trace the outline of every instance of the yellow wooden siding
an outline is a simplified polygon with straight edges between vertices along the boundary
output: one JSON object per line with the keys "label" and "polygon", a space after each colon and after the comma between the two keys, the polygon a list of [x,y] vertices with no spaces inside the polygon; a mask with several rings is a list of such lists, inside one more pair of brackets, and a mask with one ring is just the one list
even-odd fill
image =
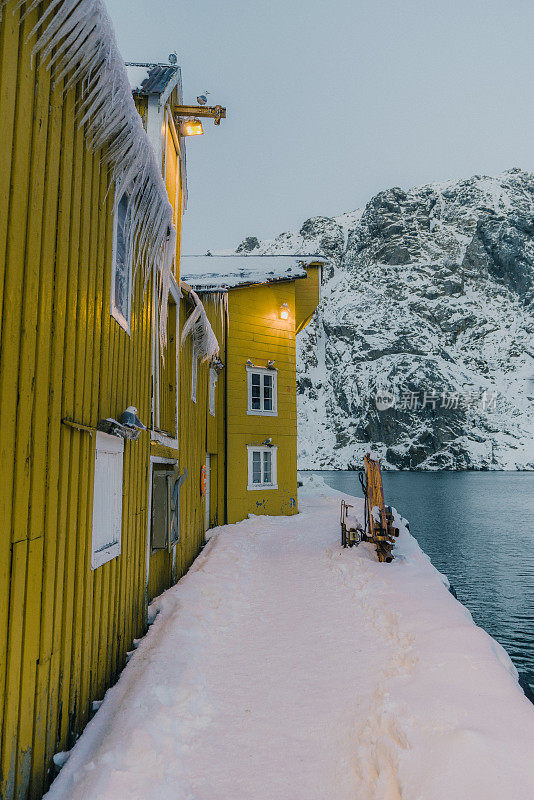
{"label": "yellow wooden siding", "polygon": [[[180,167],[180,138],[175,127],[169,117],[171,107],[178,104],[178,95],[176,87],[166,102],[165,109],[161,109],[159,113],[163,114],[163,174],[169,199],[173,208],[173,221],[177,231],[176,252],[174,271],[175,278],[179,283],[179,274],[183,204],[182,171]],[[146,131],[149,111],[147,96],[135,94],[134,99],[135,103]],[[153,107],[150,113],[155,113]]]}
{"label": "yellow wooden siding", "polygon": [[[15,0],[9,0],[0,21],[0,116],[4,125],[0,145],[0,286],[1,349],[0,356],[0,618],[0,797],[4,800],[39,798],[52,777],[52,754],[71,747],[89,717],[92,700],[100,699],[117,677],[133,639],[144,633],[146,592],[155,593],[155,584],[146,586],[150,457],[175,459],[189,474],[181,492],[181,541],[174,554],[162,551],[152,573],[160,591],[184,574],[205,542],[205,506],[200,494],[200,473],[208,452],[212,457],[210,525],[224,522],[226,503],[230,522],[251,513],[294,513],[296,509],[296,431],[295,318],[309,301],[306,291],[298,301],[293,282],[230,291],[230,337],[226,349],[227,322],[217,293],[202,298],[227,363],[217,381],[215,419],[208,412],[208,363],[198,365],[197,403],[191,401],[191,337],[180,351],[178,450],[152,441],[148,432],[125,445],[121,555],[91,571],[91,550],[95,436],[62,423],[67,419],[95,429],[99,418],[116,417],[129,405],[136,405],[142,422],[149,423],[151,412],[153,282],[149,280],[145,293],[140,275],[135,280],[130,337],[110,315],[113,197],[101,152],[90,153],[73,112],[79,95],[73,88],[63,97],[63,82],[53,82],[37,56],[31,61],[32,41],[26,40],[37,19],[35,10],[21,23]],[[259,365],[275,358],[278,374],[278,418],[246,416],[247,393],[245,363],[248,358]],[[278,446],[278,491],[247,492],[246,445],[261,442],[270,435]],[[165,177],[180,232],[183,187],[177,154],[169,149]],[[172,387],[173,339],[173,314],[179,313],[180,330],[191,307],[185,298],[169,315],[169,340],[161,379]],[[174,386],[163,399],[162,420],[170,425]],[[285,301],[291,306],[290,321],[279,320],[279,307]],[[226,422],[230,441],[229,459],[225,458]],[[146,116],[146,100],[137,99],[139,111]]]}
{"label": "yellow wooden siding", "polygon": [[177,437],[177,383],[176,360],[177,355],[176,324],[177,306],[173,299],[169,298],[167,325],[167,345],[164,355],[160,355],[159,360],[159,428],[172,438]]}
{"label": "yellow wooden siding", "polygon": [[307,269],[307,278],[301,279],[295,281],[296,319],[295,329],[297,334],[304,329],[311,319],[317,307],[320,297],[320,285],[322,269],[321,265],[309,266]]}
{"label": "yellow wooden siding", "polygon": [[134,100],[137,110],[142,120],[145,129],[146,131],[147,125],[148,101],[147,96],[134,95]]}
{"label": "yellow wooden siding", "polygon": [[[271,285],[236,288],[229,290],[229,332],[227,344],[227,427],[228,431],[227,454],[228,463],[227,488],[228,522],[233,522],[245,518],[249,513],[292,514],[297,512],[296,473],[296,367],[295,344],[295,282],[281,282]],[[268,360],[274,360],[277,373],[277,416],[247,415],[247,381],[246,362],[250,359],[255,366],[265,366]],[[260,444],[270,437],[277,448],[277,489],[247,491],[248,478],[247,445]],[[286,302],[290,308],[289,320],[280,319],[280,306]]]}
{"label": "yellow wooden siding", "polygon": [[[205,542],[205,499],[201,497],[201,469],[206,463],[206,453],[212,454],[211,520],[221,524],[224,518],[224,473],[224,416],[224,369],[219,377],[216,389],[216,416],[209,415],[208,400],[209,362],[198,363],[196,404],[191,398],[193,341],[189,336],[180,349],[179,400],[179,425],[178,450],[153,442],[151,446],[151,455],[158,458],[175,459],[181,472],[187,468],[188,476],[181,488],[180,509],[180,541],[175,548],[175,554],[167,550],[150,553],[148,596],[151,600],[178,580],[188,569]],[[220,309],[218,296],[214,299],[209,296],[203,299],[206,312],[224,353],[225,323]],[[185,297],[180,303],[180,331],[193,307]]]}
{"label": "yellow wooden siding", "polygon": [[2,799],[40,797],[52,774],[52,753],[70,748],[89,716],[91,701],[100,698],[121,669],[132,640],[143,633],[149,454],[149,434],[125,446],[122,555],[91,572],[92,497],[95,437],[61,423],[66,417],[94,428],[101,417],[118,416],[128,404],[136,404],[141,419],[148,423],[150,411],[151,283],[143,299],[141,278],[136,279],[130,338],[109,314],[111,270],[113,196],[100,152],[90,153],[74,115],[75,90],[62,97],[62,81],[51,84],[49,73],[35,56],[32,64],[28,34],[37,21],[35,11],[19,26],[20,13],[11,0],[2,14],[0,29],[0,113],[4,124],[0,152],[0,274],[4,289],[1,299],[0,416],[1,519],[0,560],[0,712],[2,716],[0,795]]}
{"label": "yellow wooden siding", "polygon": [[148,601],[150,602],[173,584],[173,576],[172,571],[173,561],[172,554],[166,549],[162,549],[150,554],[150,564],[148,584]]}
{"label": "yellow wooden siding", "polygon": [[[181,502],[181,543],[177,550],[177,578],[186,572],[205,541],[205,502],[200,493],[201,470],[206,462],[206,453],[211,452],[217,456],[212,472],[212,482],[217,484],[217,505],[211,507],[211,518],[221,523],[224,518],[224,492],[219,489],[224,486],[224,436],[224,391],[225,369],[219,376],[216,389],[216,414],[214,422],[208,410],[208,380],[209,362],[199,362],[198,366],[196,403],[191,400],[192,360],[193,351],[192,340],[189,336],[180,350],[180,425],[179,432],[180,468],[188,469],[188,477],[182,487]],[[209,296],[201,297],[208,317],[220,344],[222,358],[224,353],[224,323],[220,308],[218,295],[213,298]],[[192,308],[184,299],[181,304],[181,329]],[[208,451],[208,424],[211,430],[211,447]],[[216,429],[216,449],[211,449],[215,446],[214,429]]]}
{"label": "yellow wooden siding", "polygon": [[[174,171],[173,176],[174,184],[166,175],[166,179],[170,188],[169,193],[169,197],[174,209],[174,222],[177,232],[175,268],[174,272],[176,280],[180,282],[181,231],[182,227],[183,205],[183,197],[185,189],[182,185],[182,176],[185,175],[185,163],[181,169],[181,153],[180,138],[175,126],[173,131],[171,131],[171,125],[167,117],[166,124],[166,138],[167,142],[172,142],[176,153],[176,162],[172,157],[170,162]],[[175,87],[167,101],[167,106],[170,115],[170,109],[179,104],[179,100],[177,88]],[[176,147],[176,136],[178,136],[178,147]]]}

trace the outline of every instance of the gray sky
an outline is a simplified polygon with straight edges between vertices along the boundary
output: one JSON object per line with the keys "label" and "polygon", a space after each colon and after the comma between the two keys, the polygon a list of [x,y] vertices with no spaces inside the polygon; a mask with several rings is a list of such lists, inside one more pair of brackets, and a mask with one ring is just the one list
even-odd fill
{"label": "gray sky", "polygon": [[306,217],[320,214],[331,216],[363,206],[375,192],[394,186],[409,187],[433,181],[484,173],[491,175],[514,166],[534,170],[534,46],[534,3],[530,0],[372,0],[263,0],[106,0],[125,60],[166,61],[169,53],[176,49],[182,69],[186,102],[193,102],[201,90],[210,90],[209,102],[227,105],[228,118],[217,129],[207,120],[204,136],[187,141],[189,205],[184,218],[184,253],[234,247],[248,234],[264,239],[298,227]]}

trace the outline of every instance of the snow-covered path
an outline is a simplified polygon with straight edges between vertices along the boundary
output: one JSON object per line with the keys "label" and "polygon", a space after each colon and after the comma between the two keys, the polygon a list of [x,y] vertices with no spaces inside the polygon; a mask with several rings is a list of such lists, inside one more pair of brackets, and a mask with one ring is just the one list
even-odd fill
{"label": "snow-covered path", "polygon": [[443,581],[407,531],[402,531],[393,565],[378,564],[370,544],[343,551],[339,545],[338,515],[340,495],[330,489],[301,497],[301,514],[288,518],[259,517],[215,530],[209,545],[185,578],[156,601],[161,613],[79,741],[48,795],[49,800],[187,800],[459,800],[531,800],[534,796],[534,710],[517,685],[514,669],[503,649],[472,622],[468,613],[448,592]]}

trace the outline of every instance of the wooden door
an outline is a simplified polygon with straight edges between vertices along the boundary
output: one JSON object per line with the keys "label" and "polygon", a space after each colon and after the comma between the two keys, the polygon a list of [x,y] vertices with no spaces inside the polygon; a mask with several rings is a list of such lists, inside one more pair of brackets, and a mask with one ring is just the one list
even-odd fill
{"label": "wooden door", "polygon": [[209,530],[210,524],[210,510],[211,502],[210,504],[211,488],[211,458],[210,454],[206,454],[206,475],[205,494],[204,498],[205,502],[205,531]]}

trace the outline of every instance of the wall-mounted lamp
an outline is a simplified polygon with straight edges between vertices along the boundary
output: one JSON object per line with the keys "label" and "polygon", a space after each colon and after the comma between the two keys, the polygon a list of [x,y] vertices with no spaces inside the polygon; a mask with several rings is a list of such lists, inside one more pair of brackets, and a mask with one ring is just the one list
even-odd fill
{"label": "wall-mounted lamp", "polygon": [[185,119],[181,121],[179,128],[180,132],[182,136],[195,136],[203,134],[203,129],[202,124],[200,120],[196,118],[190,119]]}
{"label": "wall-mounted lamp", "polygon": [[283,303],[280,307],[280,318],[286,321],[289,317],[290,311],[289,305],[287,303]]}

